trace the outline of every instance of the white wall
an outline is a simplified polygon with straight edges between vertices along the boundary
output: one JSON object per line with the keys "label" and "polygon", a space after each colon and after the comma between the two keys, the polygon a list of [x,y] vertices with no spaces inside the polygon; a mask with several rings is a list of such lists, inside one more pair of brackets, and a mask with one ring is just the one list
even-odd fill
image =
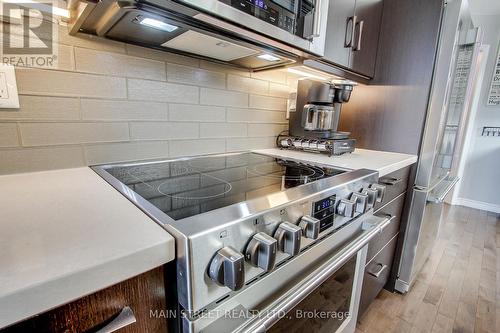
{"label": "white wall", "polygon": [[482,28],[484,34],[483,43],[490,45],[490,51],[488,57],[479,100],[476,111],[475,121],[473,125],[472,135],[466,161],[457,203],[492,211],[500,212],[500,137],[481,137],[482,126],[500,126],[500,106],[486,106],[486,103],[500,40],[500,15],[473,15],[474,24]]}

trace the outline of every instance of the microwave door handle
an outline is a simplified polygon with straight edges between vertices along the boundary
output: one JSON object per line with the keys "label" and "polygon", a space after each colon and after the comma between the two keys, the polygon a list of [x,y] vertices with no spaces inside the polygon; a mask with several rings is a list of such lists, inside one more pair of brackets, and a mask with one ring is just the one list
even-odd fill
{"label": "microwave door handle", "polygon": [[305,36],[305,38],[310,39],[315,37],[319,37],[321,34],[321,19],[320,10],[322,6],[322,2],[326,0],[317,0],[314,9],[313,19],[312,30],[311,34],[307,36]]}
{"label": "microwave door handle", "polygon": [[388,216],[380,217],[372,215],[367,217],[363,224],[363,232],[350,243],[343,248],[324,264],[311,274],[311,277],[293,289],[261,311],[262,316],[255,316],[251,321],[244,325],[233,331],[238,333],[265,332],[272,326],[282,318],[281,314],[289,312],[291,310],[330,277],[335,272],[348,262],[352,258],[393,220],[396,216]]}

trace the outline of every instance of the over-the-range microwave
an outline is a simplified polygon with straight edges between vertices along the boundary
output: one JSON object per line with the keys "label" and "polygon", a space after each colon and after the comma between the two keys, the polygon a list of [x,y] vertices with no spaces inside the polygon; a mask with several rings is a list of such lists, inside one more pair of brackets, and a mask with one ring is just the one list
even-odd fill
{"label": "over-the-range microwave", "polygon": [[169,50],[212,59],[256,70],[265,69],[286,65],[309,58],[324,55],[326,24],[329,0],[143,0],[70,0],[69,5],[72,15],[70,33],[84,32],[125,42],[158,49]]}

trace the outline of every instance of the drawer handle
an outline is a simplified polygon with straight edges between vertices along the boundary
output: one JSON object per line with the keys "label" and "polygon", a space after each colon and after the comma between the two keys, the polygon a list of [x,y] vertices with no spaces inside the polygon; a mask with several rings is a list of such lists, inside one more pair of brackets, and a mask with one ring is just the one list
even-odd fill
{"label": "drawer handle", "polygon": [[120,329],[130,325],[137,321],[135,316],[132,310],[129,306],[125,306],[122,310],[117,317],[110,322],[105,326],[95,333],[110,333],[115,332]]}
{"label": "drawer handle", "polygon": [[383,177],[379,179],[379,183],[386,185],[394,186],[395,185],[403,181],[403,179],[401,178],[385,177]]}
{"label": "drawer handle", "polygon": [[379,278],[382,273],[388,266],[380,263],[379,263],[378,262],[377,267],[379,267],[379,268],[376,272],[368,271],[368,275],[369,274],[375,277],[375,278]]}
{"label": "drawer handle", "polygon": [[378,213],[374,215],[381,218],[385,218],[389,220],[389,223],[385,224],[380,230],[381,234],[387,226],[398,216],[394,215],[393,215],[385,213]]}

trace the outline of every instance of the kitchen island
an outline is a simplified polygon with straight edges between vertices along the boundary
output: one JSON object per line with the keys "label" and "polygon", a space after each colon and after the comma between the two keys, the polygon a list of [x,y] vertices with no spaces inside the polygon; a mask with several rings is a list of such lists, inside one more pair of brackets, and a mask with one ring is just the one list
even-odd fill
{"label": "kitchen island", "polygon": [[175,253],[174,238],[142,212],[88,167],[0,176],[0,209],[2,213],[0,228],[0,328],[4,327],[154,269],[174,259]]}

